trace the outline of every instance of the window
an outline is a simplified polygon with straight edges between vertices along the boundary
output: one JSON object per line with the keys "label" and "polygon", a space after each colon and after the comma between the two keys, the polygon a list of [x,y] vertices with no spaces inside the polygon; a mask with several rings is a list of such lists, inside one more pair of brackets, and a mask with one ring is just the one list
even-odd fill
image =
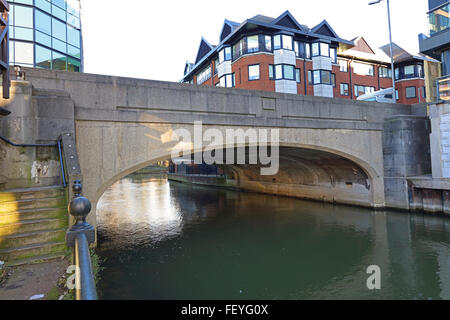
{"label": "window", "polygon": [[257,65],[249,65],[248,68],[248,80],[250,81],[255,80],[259,80],[260,78],[260,66],[259,64]]}
{"label": "window", "polygon": [[[437,32],[450,28],[450,20],[449,16],[450,8],[450,4],[448,4],[441,7],[434,11],[429,14],[430,32],[431,35]],[[441,3],[445,3],[445,1],[441,1]]]}
{"label": "window", "polygon": [[53,15],[58,18],[64,21],[66,21],[66,11],[54,5],[52,5],[52,15]]}
{"label": "window", "polygon": [[282,65],[276,65],[275,68],[275,79],[280,80],[278,79],[283,79],[283,74]]}
{"label": "window", "polygon": [[366,94],[375,92],[375,87],[365,86],[359,85],[355,85],[355,96],[358,97],[358,96]]}
{"label": "window", "polygon": [[426,100],[426,87],[422,87],[422,98],[425,98]]}
{"label": "window", "polygon": [[51,5],[49,1],[45,0],[35,0],[35,6],[49,13],[51,13]]}
{"label": "window", "polygon": [[293,50],[293,40],[292,36],[286,35],[275,35],[274,38],[274,48],[275,50],[280,49]]}
{"label": "window", "polygon": [[313,58],[315,56],[319,56],[320,54],[319,43],[313,43],[312,46],[312,54]]}
{"label": "window", "polygon": [[29,28],[33,28],[33,10],[32,8],[16,5],[14,7],[14,19],[14,25],[17,26]]}
{"label": "window", "polygon": [[[275,79],[278,80],[284,79],[285,80],[296,80],[296,71],[295,66],[291,65],[283,64],[279,64],[274,66],[275,68]],[[269,66],[269,78],[270,76],[270,68]]]}
{"label": "window", "polygon": [[197,76],[197,84],[199,85],[203,83],[207,80],[211,78],[211,66],[208,66],[208,67],[201,71]]}
{"label": "window", "polygon": [[292,50],[293,50],[293,41],[292,36],[284,35],[282,35],[282,43],[283,49]]}
{"label": "window", "polygon": [[333,72],[331,75],[331,83],[334,89],[335,86],[336,88],[336,76]]}
{"label": "window", "polygon": [[330,56],[329,45],[326,43],[320,43],[320,55],[323,56]]}
{"label": "window", "polygon": [[67,70],[67,57],[64,55],[54,52],[52,54],[52,68],[55,70]]}
{"label": "window", "polygon": [[230,47],[226,47],[219,51],[219,63],[223,63],[222,62],[231,60],[231,49]]}
{"label": "window", "polygon": [[276,35],[273,37],[274,41],[274,49],[277,50],[277,49],[281,49],[281,35]]}
{"label": "window", "polygon": [[413,87],[406,87],[406,96],[407,100],[409,98],[416,98],[416,87],[412,86]]}
{"label": "window", "polygon": [[410,66],[405,66],[404,69],[404,74],[405,78],[410,78],[415,76],[415,74],[414,65],[408,65]]}
{"label": "window", "polygon": [[337,63],[337,59],[336,48],[331,48],[330,46],[330,56],[332,59],[332,63]]}
{"label": "window", "polygon": [[314,85],[321,84],[331,85],[332,84],[331,82],[332,80],[331,71],[325,70],[316,70],[312,71],[312,77],[313,83]]}
{"label": "window", "polygon": [[74,72],[78,72],[80,71],[81,65],[80,61],[70,58],[68,58],[67,63],[67,70],[70,71]]}
{"label": "window", "polygon": [[296,68],[295,71],[296,82],[299,83],[301,83],[300,69],[298,68]]}
{"label": "window", "polygon": [[265,35],[265,50],[271,52],[272,50],[272,37],[267,35]]}
{"label": "window", "polygon": [[52,33],[53,37],[65,42],[66,40],[66,25],[58,20],[54,18],[52,18]]}
{"label": "window", "polygon": [[422,78],[424,77],[423,66],[421,65],[417,65],[417,76]]}
{"label": "window", "polygon": [[340,86],[340,94],[343,96],[348,96],[349,94],[349,84],[345,83],[341,83]]}
{"label": "window", "polygon": [[348,64],[346,60],[343,60],[339,59],[338,62],[340,67],[340,71],[343,72],[348,72]]}
{"label": "window", "polygon": [[35,20],[36,26],[36,30],[43,32],[47,34],[51,35],[51,31],[52,26],[51,17],[48,15],[36,9],[35,13],[35,17],[36,21]]}
{"label": "window", "polygon": [[312,71],[310,70],[308,70],[308,84],[311,84],[312,86],[313,82]]}
{"label": "window", "polygon": [[226,87],[230,88],[235,86],[235,74],[233,73],[231,74],[227,74],[221,77],[220,80],[220,86],[225,87]]}
{"label": "window", "polygon": [[45,48],[38,45],[36,45],[35,50],[36,67],[46,69],[51,69],[52,55],[52,54],[51,50]]}
{"label": "window", "polygon": [[299,41],[295,41],[294,45],[295,53],[296,51],[296,56],[302,58],[308,58],[308,60],[311,56],[310,55],[310,44],[308,43],[303,42]]}
{"label": "window", "polygon": [[399,80],[400,78],[400,69],[399,68],[395,68],[395,80]]}
{"label": "window", "polygon": [[259,46],[258,35],[253,35],[255,36],[251,36],[247,37],[247,52],[250,53],[256,52],[259,51]]}
{"label": "window", "polygon": [[329,57],[330,55],[330,51],[329,44],[321,42],[317,42],[312,44],[312,56],[322,56]]}
{"label": "window", "polygon": [[379,77],[384,78],[390,78],[392,77],[392,73],[390,68],[384,67],[379,67]]}
{"label": "window", "polygon": [[353,67],[353,71],[355,74],[371,76],[374,76],[374,66],[372,65],[354,62],[352,65]]}
{"label": "window", "polygon": [[22,64],[28,64],[33,65],[34,63],[34,50],[33,45],[32,43],[28,43],[16,41],[15,44],[15,63]]}
{"label": "window", "polygon": [[80,31],[76,29],[69,26],[67,26],[67,42],[72,45],[78,48],[80,48]]}
{"label": "window", "polygon": [[399,92],[397,88],[395,93],[396,95],[396,100],[399,100]]}
{"label": "window", "polygon": [[270,80],[274,80],[274,65],[269,65],[269,78]]}

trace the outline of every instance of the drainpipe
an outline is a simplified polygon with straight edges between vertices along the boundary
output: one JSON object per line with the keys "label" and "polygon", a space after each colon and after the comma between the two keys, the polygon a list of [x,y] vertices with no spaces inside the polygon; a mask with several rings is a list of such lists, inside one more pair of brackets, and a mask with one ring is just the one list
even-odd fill
{"label": "drainpipe", "polygon": [[348,70],[350,77],[350,88],[349,86],[350,93],[350,97],[352,101],[353,99],[353,92],[352,75],[352,70],[351,66],[354,59],[355,58],[352,58],[349,63],[348,66]]}
{"label": "drainpipe", "polygon": [[306,68],[306,59],[304,56],[303,60],[304,64],[303,63],[304,77],[304,82],[305,96],[309,95],[307,93],[307,81],[308,83]]}

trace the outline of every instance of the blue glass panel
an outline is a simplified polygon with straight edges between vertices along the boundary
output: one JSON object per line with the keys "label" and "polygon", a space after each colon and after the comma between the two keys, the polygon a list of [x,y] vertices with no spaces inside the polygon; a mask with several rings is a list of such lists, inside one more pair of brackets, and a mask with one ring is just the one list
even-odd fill
{"label": "blue glass panel", "polygon": [[53,52],[52,55],[53,55],[52,66],[54,70],[65,70],[67,69],[66,65],[67,61],[67,57],[64,55],[60,54],[56,52]]}
{"label": "blue glass panel", "polygon": [[68,58],[68,62],[67,69],[69,71],[76,72],[80,72],[81,64],[81,62],[77,60],[70,58]]}
{"label": "blue glass panel", "polygon": [[52,55],[52,54],[51,50],[45,48],[38,45],[36,45],[35,52],[36,67],[46,69],[51,69]]}
{"label": "blue glass panel", "polygon": [[68,54],[76,58],[81,58],[81,50],[78,48],[74,47],[70,45],[68,45]]}
{"label": "blue glass panel", "polygon": [[65,53],[67,52],[66,43],[58,40],[54,38],[52,40],[52,48],[61,52]]}
{"label": "blue glass panel", "polygon": [[57,6],[65,10],[66,9],[66,5],[65,0],[52,0],[52,3]]}
{"label": "blue glass panel", "polygon": [[15,27],[14,34],[14,38],[17,39],[32,41],[33,41],[33,30],[28,28]]}
{"label": "blue glass panel", "polygon": [[[67,42],[72,45],[79,48],[80,46],[80,31],[69,26],[67,28]],[[231,52],[230,55],[231,56]],[[231,57],[229,58],[231,59]]]}
{"label": "blue glass panel", "polygon": [[26,27],[31,28],[33,28],[33,9],[28,7],[20,6],[16,5],[14,11],[15,16],[15,20],[14,21],[16,26]]}
{"label": "blue glass panel", "polygon": [[80,29],[81,25],[80,24],[80,19],[72,15],[68,14],[67,17],[67,22],[73,26],[79,29]]}
{"label": "blue glass panel", "polygon": [[36,31],[35,34],[35,41],[39,43],[43,44],[49,47],[51,47],[51,37],[45,34],[38,31]]}
{"label": "blue glass panel", "polygon": [[66,12],[58,7],[57,7],[53,5],[52,8],[52,15],[53,15],[58,18],[64,21],[66,21]]}
{"label": "blue glass panel", "polygon": [[80,6],[79,5],[79,0],[66,0],[67,5],[67,9],[66,9],[68,13],[73,15],[77,17],[81,16],[80,15],[79,10]]}
{"label": "blue glass panel", "polygon": [[50,35],[51,35],[51,17],[48,15],[38,10],[35,10],[35,15],[36,23],[35,21],[36,29],[37,30],[46,33]]}
{"label": "blue glass panel", "polygon": [[66,40],[66,25],[56,19],[52,18],[52,36],[59,39],[65,42]]}
{"label": "blue glass panel", "polygon": [[51,5],[49,1],[45,0],[35,0],[35,6],[49,13],[51,13]]}

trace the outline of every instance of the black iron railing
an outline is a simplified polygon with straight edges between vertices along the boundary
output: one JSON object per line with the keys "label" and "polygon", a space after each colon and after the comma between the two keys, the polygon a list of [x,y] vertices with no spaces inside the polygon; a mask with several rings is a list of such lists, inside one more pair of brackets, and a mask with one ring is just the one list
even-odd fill
{"label": "black iron railing", "polygon": [[68,247],[73,248],[73,260],[76,267],[76,274],[75,297],[76,300],[96,300],[98,299],[89,248],[89,245],[95,242],[95,228],[86,222],[86,218],[91,210],[91,204],[89,200],[81,195],[82,189],[81,181],[75,181],[72,188],[74,196],[69,205],[69,213],[77,220],[68,232],[66,238]]}

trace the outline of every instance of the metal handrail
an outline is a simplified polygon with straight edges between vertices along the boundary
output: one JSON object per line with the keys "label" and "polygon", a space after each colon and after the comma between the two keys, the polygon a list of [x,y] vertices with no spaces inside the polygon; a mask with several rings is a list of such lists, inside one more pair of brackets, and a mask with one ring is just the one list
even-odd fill
{"label": "metal handrail", "polygon": [[76,294],[75,296],[76,300],[96,300],[98,299],[92,265],[89,249],[89,244],[88,239],[85,233],[78,233],[75,239],[74,256],[74,261],[78,271],[79,271],[78,280],[79,278],[79,285],[76,289]]}
{"label": "metal handrail", "polygon": [[75,288],[76,292],[75,297],[76,300],[97,300],[98,298],[89,250],[89,245],[95,242],[95,228],[86,222],[86,218],[91,210],[91,202],[86,198],[81,196],[82,187],[81,182],[78,180],[74,182],[72,189],[74,193],[74,197],[69,204],[69,213],[76,219],[75,223],[67,233],[66,238],[67,246],[73,248],[73,258],[76,268],[76,284]]}

